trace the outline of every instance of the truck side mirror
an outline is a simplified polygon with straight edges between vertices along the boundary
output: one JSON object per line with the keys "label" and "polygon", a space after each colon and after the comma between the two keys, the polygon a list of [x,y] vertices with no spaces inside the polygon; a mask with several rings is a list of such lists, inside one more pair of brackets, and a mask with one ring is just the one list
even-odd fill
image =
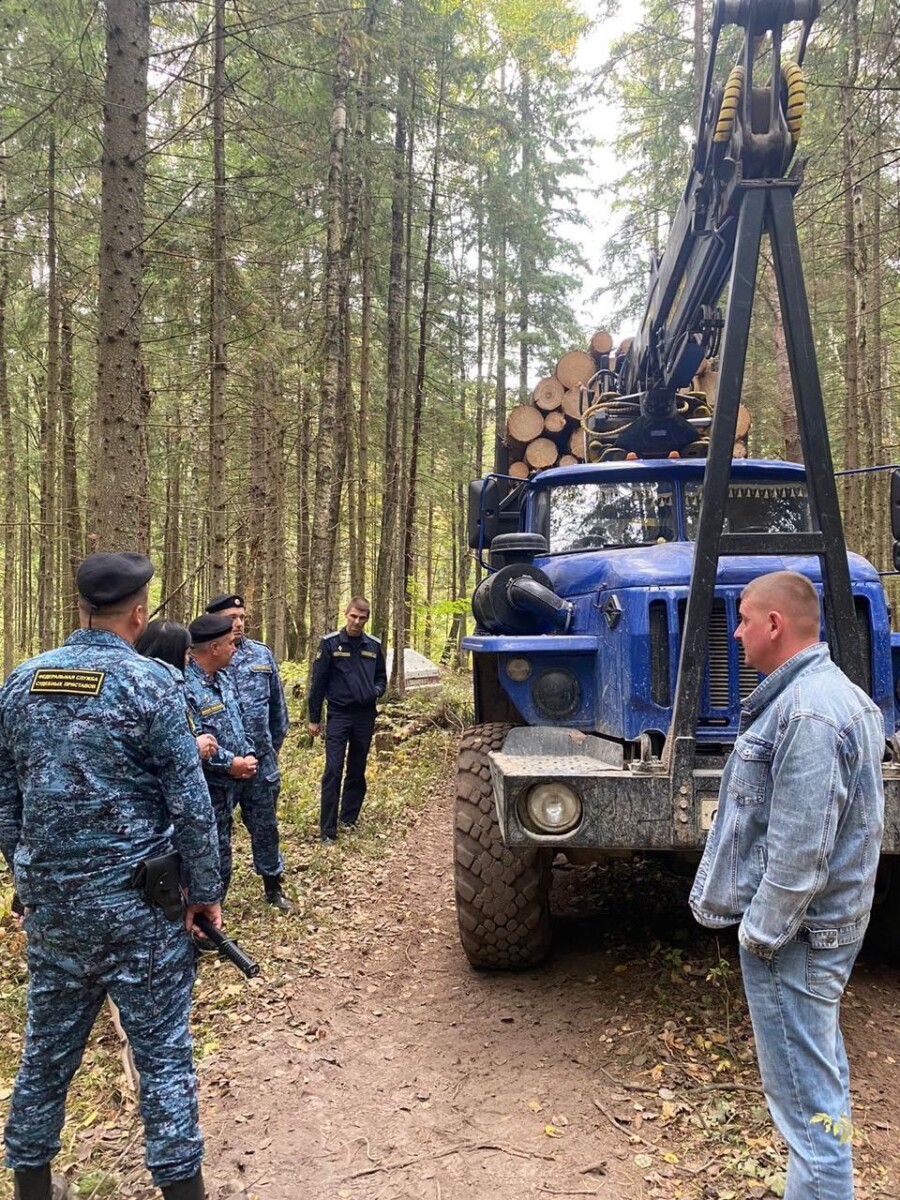
{"label": "truck side mirror", "polygon": [[470,482],[468,494],[468,544],[470,549],[478,549],[480,543],[487,550],[500,529],[500,492],[497,480],[491,477]]}
{"label": "truck side mirror", "polygon": [[895,542],[900,541],[900,470],[895,469],[891,474],[890,489],[890,512],[892,536]]}

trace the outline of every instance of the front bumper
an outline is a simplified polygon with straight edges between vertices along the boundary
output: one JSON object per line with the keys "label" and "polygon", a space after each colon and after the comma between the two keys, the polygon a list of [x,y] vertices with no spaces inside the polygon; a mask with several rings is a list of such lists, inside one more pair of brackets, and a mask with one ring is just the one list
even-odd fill
{"label": "front bumper", "polygon": [[[554,727],[530,726],[511,729],[501,750],[489,755],[496,810],[504,842],[511,846],[542,846],[559,849],[571,847],[611,850],[701,850],[715,816],[724,759],[705,758],[677,788],[660,760],[625,765],[621,744],[596,736]],[[553,780],[567,784],[580,796],[583,816],[574,829],[564,834],[542,834],[528,827],[524,801],[532,786]],[[900,765],[884,764],[885,816],[884,853],[900,854]]]}

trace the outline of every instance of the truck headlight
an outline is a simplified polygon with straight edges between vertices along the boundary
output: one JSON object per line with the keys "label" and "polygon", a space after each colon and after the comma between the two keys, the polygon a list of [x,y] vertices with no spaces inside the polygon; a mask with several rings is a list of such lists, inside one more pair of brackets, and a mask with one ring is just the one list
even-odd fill
{"label": "truck headlight", "polygon": [[570,716],[577,711],[581,702],[581,688],[577,677],[569,670],[561,668],[553,668],[543,672],[534,683],[532,692],[535,705],[544,716],[553,719],[562,719]]}
{"label": "truck headlight", "polygon": [[533,786],[526,795],[525,812],[526,823],[538,832],[550,834],[561,834],[571,831],[582,819],[582,802],[577,793],[568,785],[558,782],[548,782]]}

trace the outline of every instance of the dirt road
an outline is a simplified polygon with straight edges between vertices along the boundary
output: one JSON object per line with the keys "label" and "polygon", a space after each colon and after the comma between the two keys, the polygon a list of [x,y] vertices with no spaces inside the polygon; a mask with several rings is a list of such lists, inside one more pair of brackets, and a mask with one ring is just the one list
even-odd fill
{"label": "dirt road", "polygon": [[[417,829],[345,897],[347,920],[312,936],[314,974],[296,981],[259,1021],[249,1022],[201,1067],[211,1195],[287,1200],[493,1200],[592,1195],[618,1200],[688,1197],[728,1200],[777,1195],[783,1162],[762,1108],[734,953],[692,928],[683,903],[685,884],[647,869],[557,871],[556,902],[562,913],[556,955],[548,968],[519,975],[476,975],[465,964],[457,943],[449,852],[451,796],[445,789],[430,802]],[[860,1200],[900,1196],[900,1044],[900,974],[863,962],[845,1001],[845,1029],[854,1069]]]}

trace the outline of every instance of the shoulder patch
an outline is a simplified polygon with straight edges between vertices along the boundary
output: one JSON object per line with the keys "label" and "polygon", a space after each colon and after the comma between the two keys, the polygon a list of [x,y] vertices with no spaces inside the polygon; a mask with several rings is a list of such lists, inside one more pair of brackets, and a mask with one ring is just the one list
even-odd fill
{"label": "shoulder patch", "polygon": [[105,680],[106,672],[101,671],[41,668],[35,671],[30,688],[31,693],[45,695],[71,695],[96,696],[100,694]]}

